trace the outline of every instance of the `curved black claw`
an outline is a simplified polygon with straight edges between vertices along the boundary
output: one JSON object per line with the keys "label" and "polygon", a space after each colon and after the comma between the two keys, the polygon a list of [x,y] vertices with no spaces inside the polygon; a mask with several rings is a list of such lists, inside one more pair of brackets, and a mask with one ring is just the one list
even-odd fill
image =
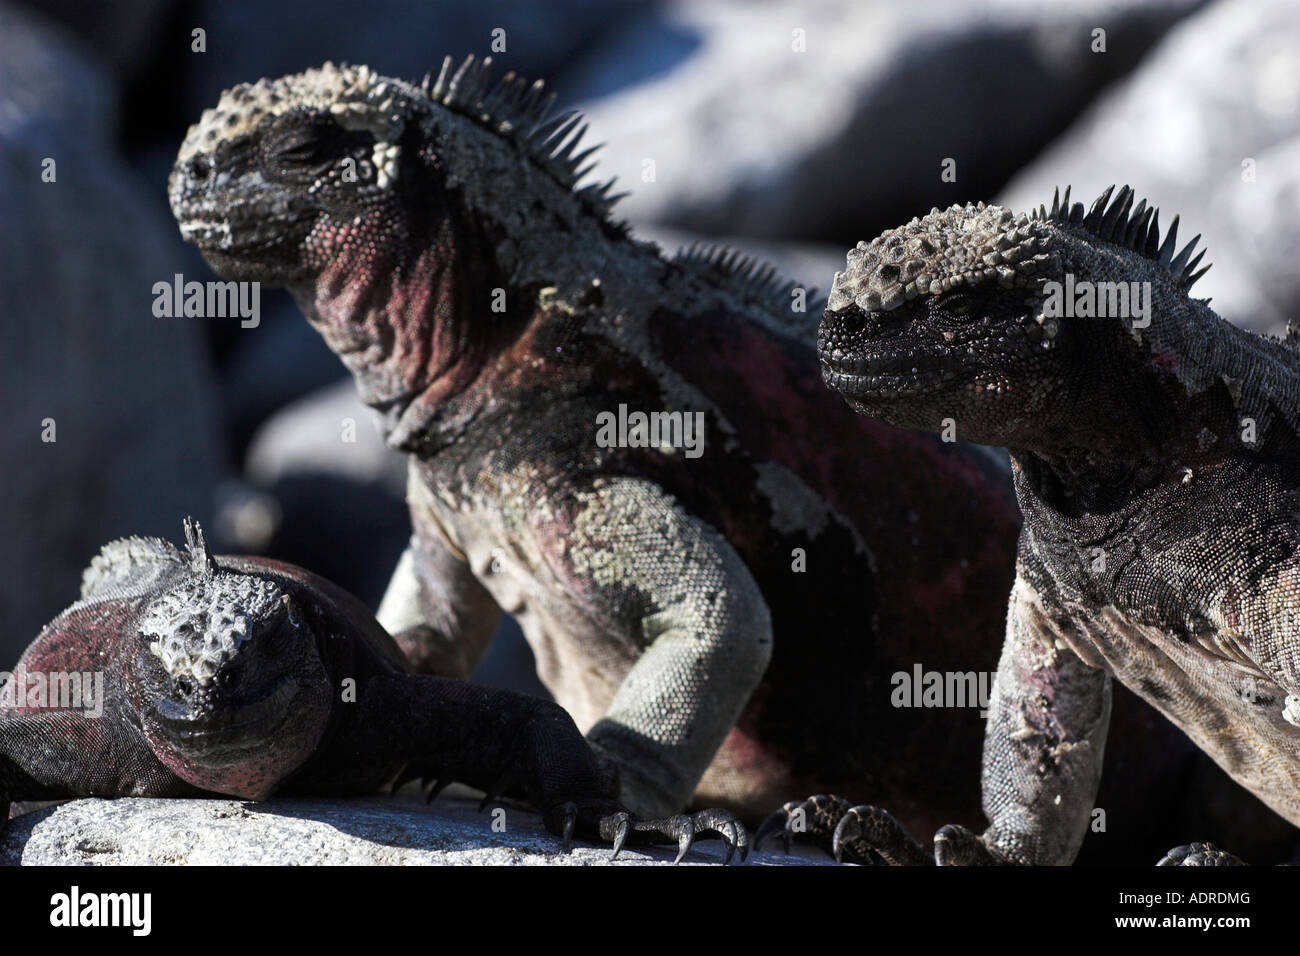
{"label": "curved black claw", "polygon": [[512,769],[500,775],[485,792],[478,808],[480,812],[503,797],[513,788],[523,782],[521,776],[516,770]]}
{"label": "curved black claw", "polygon": [[901,824],[887,811],[873,806],[861,805],[849,809],[841,818],[832,835],[832,852],[837,862],[843,862],[846,856],[851,859],[875,857],[885,864],[895,866],[925,866],[935,864],[934,855],[911,836]]}
{"label": "curved black claw", "polygon": [[615,857],[632,834],[638,835],[636,842],[655,843],[676,842],[678,850],[674,863],[679,863],[695,843],[696,838],[712,834],[723,842],[725,849],[724,865],[729,864],[738,853],[742,862],[747,858],[749,850],[749,837],[744,825],[728,810],[710,809],[693,813],[676,815],[654,820],[639,820],[625,813],[615,815],[602,822],[602,835],[613,840]]}
{"label": "curved black claw", "polygon": [[981,836],[963,826],[955,825],[946,825],[937,832],[934,839],[934,861],[941,866],[972,866],[1005,865],[1009,862],[991,851]]}
{"label": "curved black claw", "polygon": [[625,844],[630,831],[631,823],[630,813],[621,812],[612,816],[612,838],[613,850],[611,860],[617,859]]}
{"label": "curved black claw", "polygon": [[716,833],[723,841],[725,848],[724,865],[728,865],[738,852],[741,863],[747,859],[749,852],[749,839],[747,829],[731,812],[719,809],[710,809],[693,813],[690,817],[696,833]]}
{"label": "curved black claw", "polygon": [[1193,843],[1174,848],[1158,861],[1157,866],[1248,866],[1243,860],[1209,843]]}
{"label": "curved black claw", "polygon": [[570,851],[572,846],[572,840],[577,823],[578,811],[576,805],[568,801],[564,806],[564,815],[563,830],[561,835],[563,848],[566,853]]}
{"label": "curved black claw", "polygon": [[[889,815],[869,807],[856,807],[843,798],[835,795],[819,794],[802,801],[789,801],[763,821],[755,837],[755,848],[759,847],[761,842],[779,831],[787,854],[795,838],[819,848],[839,861],[867,865],[890,865],[889,855],[906,855],[903,842],[891,840],[882,846],[888,853],[879,852],[869,839],[856,837],[851,830],[856,824],[845,824],[846,829],[838,842],[836,836],[844,819],[858,810],[862,819],[869,821],[875,818],[867,812]],[[894,821],[893,829],[910,841],[902,827]],[[890,833],[891,829],[881,822],[879,829],[882,834]]]}
{"label": "curved black claw", "polygon": [[452,783],[451,779],[445,780],[433,780],[428,786],[425,792],[425,800],[426,804],[431,804],[439,795],[444,789]]}
{"label": "curved black claw", "polygon": [[762,821],[754,836],[754,847],[756,851],[761,849],[763,842],[777,832],[781,832],[784,852],[790,854],[793,836],[792,821],[797,820],[796,812],[809,801],[789,801],[781,806]]}

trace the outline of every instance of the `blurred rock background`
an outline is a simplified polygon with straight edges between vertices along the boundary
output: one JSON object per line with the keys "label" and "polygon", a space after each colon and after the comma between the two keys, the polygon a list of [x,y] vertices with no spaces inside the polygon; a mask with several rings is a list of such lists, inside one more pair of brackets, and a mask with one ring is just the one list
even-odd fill
{"label": "blurred rock background", "polygon": [[[81,569],[104,541],[135,532],[178,538],[183,514],[201,518],[222,550],[268,553],[324,573],[375,606],[407,535],[403,463],[385,449],[370,412],[358,403],[342,368],[281,293],[264,293],[260,327],[244,330],[237,320],[158,319],[151,314],[154,282],[212,276],[179,235],[166,209],[165,176],[187,126],[231,84],[300,70],[328,59],[367,63],[380,72],[414,79],[449,54],[489,53],[494,30],[505,31],[499,67],[549,79],[565,105],[587,110],[594,142],[607,142],[596,176],[616,175],[629,195],[620,209],[640,233],[670,248],[701,239],[725,239],[774,260],[791,277],[826,290],[849,245],[940,204],[1001,199],[1019,210],[1049,200],[1058,182],[1088,200],[1111,182],[1128,183],[1205,239],[1215,266],[1198,287],[1234,323],[1276,332],[1300,304],[1300,6],[1288,0],[544,0],[373,0],[369,3],[219,0],[0,0],[0,380],[5,398],[0,434],[0,669],[6,669],[45,622],[75,598]],[[479,679],[541,692],[516,628],[506,624]],[[205,30],[206,53],[191,51],[193,29]],[[45,159],[55,160],[55,181],[42,181]],[[946,159],[955,164],[955,181],[940,177]]]}

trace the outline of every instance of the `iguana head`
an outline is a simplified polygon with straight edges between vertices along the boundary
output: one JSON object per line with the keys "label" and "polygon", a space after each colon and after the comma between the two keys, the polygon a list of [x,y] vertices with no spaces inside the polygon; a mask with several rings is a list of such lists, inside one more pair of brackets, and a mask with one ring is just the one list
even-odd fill
{"label": "iguana head", "polygon": [[202,789],[262,800],[314,750],[326,725],[330,705],[328,680],[310,617],[286,588],[267,578],[218,568],[196,523],[186,522],[188,553],[185,565],[169,569],[141,611],[128,683],[131,700],[154,754],[174,773]]}
{"label": "iguana head", "polygon": [[414,136],[416,93],[404,84],[377,78],[367,67],[337,68],[328,63],[320,70],[234,87],[190,129],[182,145],[169,184],[170,201],[184,237],[198,246],[215,270],[227,278],[283,285],[314,275],[342,256],[365,256],[368,246],[389,244],[408,228],[414,211],[402,201],[409,178],[417,174],[419,145]]}
{"label": "iguana head", "polygon": [[416,85],[377,75],[366,66],[325,66],[294,75],[234,87],[188,131],[169,181],[170,205],[183,233],[223,278],[288,286],[309,318],[357,377],[363,399],[387,411],[438,383],[441,393],[451,393],[477,370],[488,340],[506,320],[492,302],[509,283],[536,222],[548,230],[580,209],[602,220],[609,203],[608,185],[572,189],[587,169],[573,150],[584,131],[575,119],[544,122],[553,97],[511,73],[491,85],[486,62],[469,58],[457,69],[447,59],[440,74]]}
{"label": "iguana head", "polygon": [[1163,336],[1176,302],[1185,302],[1201,256],[1190,258],[1195,239],[1174,256],[1177,220],[1161,244],[1157,212],[1124,186],[1111,202],[1112,186],[1085,212],[1082,204],[1069,204],[1069,192],[1027,216],[982,203],[934,210],[849,251],[846,270],[837,273],[820,330],[819,349],[825,381],[861,412],[896,425],[940,432],[951,418],[958,436],[981,443],[1031,448],[1072,441],[1075,424],[1091,416],[1120,415],[1139,398],[1131,384],[1161,370]]}

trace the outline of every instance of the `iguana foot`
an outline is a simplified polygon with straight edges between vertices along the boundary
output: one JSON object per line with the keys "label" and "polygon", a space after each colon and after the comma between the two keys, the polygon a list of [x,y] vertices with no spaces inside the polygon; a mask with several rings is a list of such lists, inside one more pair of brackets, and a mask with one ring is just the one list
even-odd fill
{"label": "iguana foot", "polygon": [[932,854],[910,836],[891,814],[878,808],[864,805],[855,806],[840,796],[819,794],[802,801],[790,801],[766,818],[755,835],[755,848],[768,837],[780,832],[787,853],[796,836],[823,850],[840,862],[848,862],[863,865],[933,865]]}
{"label": "iguana foot", "polygon": [[641,845],[676,843],[679,851],[673,863],[679,863],[698,839],[712,834],[723,842],[725,849],[724,865],[731,862],[737,851],[742,862],[748,857],[749,837],[744,825],[728,810],[712,809],[655,819],[641,819],[610,799],[597,798],[579,801],[570,800],[543,810],[543,821],[548,830],[561,836],[566,852],[570,847],[574,835],[613,844],[612,859],[616,859],[626,844]]}
{"label": "iguana foot", "polygon": [[1177,847],[1169,851],[1156,865],[1161,866],[1248,866],[1243,860],[1208,843],[1192,843]]}
{"label": "iguana foot", "polygon": [[936,834],[932,851],[913,838],[898,820],[886,810],[868,805],[852,805],[841,797],[823,794],[785,804],[766,819],[755,834],[754,844],[756,849],[769,837],[780,832],[787,853],[796,836],[824,850],[838,861],[867,865],[904,866],[955,866],[1006,865],[1008,861],[988,848],[980,835],[958,825],[943,826]]}
{"label": "iguana foot", "polygon": [[934,862],[940,866],[982,866],[1009,865],[1011,861],[989,849],[982,836],[960,825],[944,825],[934,836]]}
{"label": "iguana foot", "polygon": [[738,850],[741,863],[748,857],[749,840],[746,828],[731,812],[720,809],[710,809],[688,814],[681,814],[654,820],[641,820],[624,811],[604,818],[600,825],[601,837],[613,841],[613,858],[616,859],[627,841],[651,843],[677,842],[678,850],[674,865],[682,860],[698,836],[711,833],[721,839],[725,847],[724,865],[730,863]]}

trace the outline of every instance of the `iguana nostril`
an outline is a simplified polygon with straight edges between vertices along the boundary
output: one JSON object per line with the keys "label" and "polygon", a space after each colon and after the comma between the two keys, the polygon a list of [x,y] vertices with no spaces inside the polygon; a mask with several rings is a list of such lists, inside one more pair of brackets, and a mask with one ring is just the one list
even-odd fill
{"label": "iguana nostril", "polygon": [[189,178],[196,180],[206,180],[214,169],[210,157],[202,156],[197,156],[190,159],[186,165],[186,172]]}

